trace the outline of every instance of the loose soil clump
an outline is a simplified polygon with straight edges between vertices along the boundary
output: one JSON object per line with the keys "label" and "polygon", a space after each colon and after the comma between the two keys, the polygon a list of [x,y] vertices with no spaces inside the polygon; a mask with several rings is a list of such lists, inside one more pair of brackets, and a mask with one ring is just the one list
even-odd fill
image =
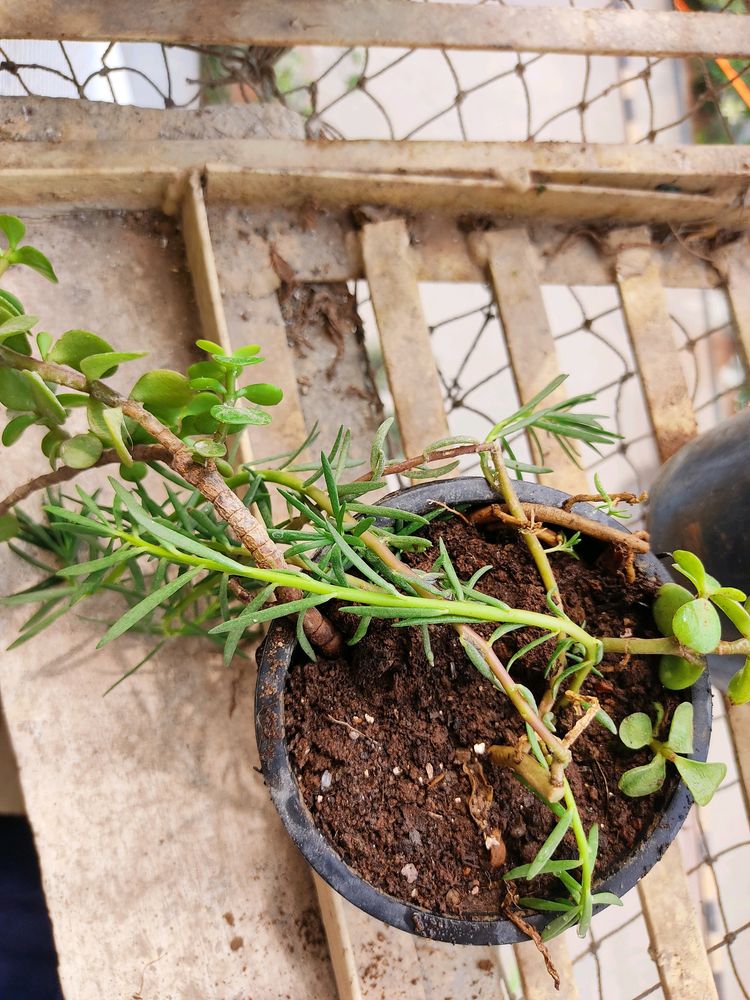
{"label": "loose soil clump", "polygon": [[[290,667],[285,698],[285,725],[291,762],[305,802],[315,822],[350,867],[371,884],[394,897],[442,913],[467,917],[499,914],[504,893],[502,875],[513,867],[531,862],[554,825],[552,813],[506,769],[493,767],[485,752],[492,743],[516,744],[524,728],[509,700],[480,676],[467,658],[451,626],[432,626],[429,631],[434,663],[428,662],[419,628],[395,628],[391,622],[374,619],[365,638],[339,660],[297,661]],[[647,751],[635,754],[596,722],[574,743],[574,760],[566,772],[586,829],[598,822],[600,847],[595,883],[602,883],[649,833],[676,786],[674,777],[659,792],[644,798],[626,798],[616,786],[622,772],[651,758]],[[657,584],[640,577],[628,584],[610,547],[584,540],[579,546],[580,561],[560,552],[550,556],[568,615],[596,635],[657,635],[650,609]],[[513,528],[479,529],[456,516],[434,522],[424,531],[435,547],[407,560],[426,570],[435,559],[438,538],[442,538],[461,579],[467,579],[482,566],[492,565],[477,587],[517,608],[547,611],[543,586],[524,542]],[[596,696],[617,725],[630,713],[649,709],[656,700],[665,707],[664,732],[678,699],[660,686],[655,658],[620,656],[605,656],[599,677],[589,676],[583,692]],[[539,699],[545,690],[543,671],[554,644],[539,646],[513,665],[512,675]],[[486,825],[501,832],[501,845],[490,852],[470,810],[472,787],[469,771],[473,772],[476,796],[493,789]],[[503,663],[539,633],[526,628],[500,639],[494,646]],[[533,895],[559,893],[559,884],[548,877],[534,881]],[[563,734],[576,722],[575,708],[568,707],[558,718],[558,734]],[[337,626],[351,636],[357,623],[352,616],[336,612]],[[570,832],[555,855],[577,857]],[[478,624],[475,629],[488,638],[493,626]],[[521,893],[530,892],[528,883],[520,882]]]}

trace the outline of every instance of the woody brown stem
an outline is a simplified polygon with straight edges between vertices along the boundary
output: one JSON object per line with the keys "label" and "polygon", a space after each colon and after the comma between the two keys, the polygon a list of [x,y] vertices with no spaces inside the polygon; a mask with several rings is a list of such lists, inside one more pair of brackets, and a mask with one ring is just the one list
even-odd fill
{"label": "woody brown stem", "polygon": [[[74,479],[90,469],[121,462],[121,458],[114,449],[104,450],[97,462],[85,469],[79,469],[63,466],[49,473],[38,476],[15,489],[0,502],[0,517],[19,503],[34,493]],[[172,453],[160,445],[137,445],[130,450],[134,461],[149,462],[157,461],[170,462]]]}
{"label": "woody brown stem", "polygon": [[[640,554],[650,551],[650,545],[641,533],[630,533],[584,517],[564,509],[545,505],[524,503],[521,506],[526,517],[522,521],[509,513],[504,505],[492,504],[474,511],[467,516],[474,524],[485,524],[498,521],[520,527],[528,524],[528,516],[538,521],[577,531],[597,539],[625,546]],[[539,538],[544,537],[540,531]]]}
{"label": "woody brown stem", "polygon": [[[211,503],[220,519],[225,522],[259,567],[267,569],[289,569],[282,552],[270,538],[264,525],[253,516],[238,495],[229,487],[212,462],[199,463],[188,446],[175,434],[137,401],[123,397],[98,380],[88,381],[84,375],[58,365],[22,355],[0,345],[0,363],[14,369],[35,371],[45,380],[86,394],[108,407],[116,407],[142,427],[170,456],[170,466]],[[325,655],[335,655],[343,646],[341,635],[314,607],[305,614],[304,624],[306,634]],[[301,598],[303,593],[293,588],[277,588],[276,595],[278,600],[285,602]]]}

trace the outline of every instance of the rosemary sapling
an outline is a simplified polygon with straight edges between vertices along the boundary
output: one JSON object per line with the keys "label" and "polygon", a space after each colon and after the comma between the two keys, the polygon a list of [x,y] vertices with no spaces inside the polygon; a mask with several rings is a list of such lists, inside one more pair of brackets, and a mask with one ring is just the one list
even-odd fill
{"label": "rosemary sapling", "polygon": [[[233,443],[246,426],[267,424],[282,394],[274,385],[244,381],[261,359],[257,344],[226,353],[211,341],[197,341],[205,358],[180,372],[155,369],[141,376],[124,395],[105,381],[141,353],[119,351],[97,334],[72,329],[57,337],[33,330],[38,324],[13,294],[0,290],[0,400],[9,412],[1,443],[9,448],[32,428],[42,428],[41,448],[52,470],[16,488],[0,505],[0,539],[44,575],[38,585],[3,599],[4,603],[35,608],[12,645],[27,641],[102,591],[117,595],[125,607],[119,618],[104,621],[100,648],[131,630],[153,637],[153,648],[125,677],[134,673],[174,636],[201,635],[222,649],[225,663],[244,654],[243,641],[264,623],[283,616],[294,618],[299,643],[309,657],[337,655],[345,641],[324,611],[335,600],[359,622],[349,644],[361,641],[374,618],[420,630],[430,660],[430,627],[445,624],[456,630],[468,659],[500,696],[510,699],[520,721],[517,741],[488,747],[488,758],[530,788],[555,817],[555,825],[532,863],[507,872],[506,879],[528,881],[551,874],[561,885],[558,897],[521,896],[520,906],[558,913],[543,933],[546,939],[575,924],[584,936],[596,905],[620,902],[615,896],[595,891],[598,827],[585,828],[566,774],[582,732],[592,724],[618,730],[585,686],[605,654],[655,655],[664,687],[679,691],[695,681],[709,652],[750,654],[750,605],[744,592],[719,586],[691,553],[675,552],[675,566],[696,592],[671,583],[661,588],[653,611],[663,638],[595,635],[567,614],[549,558],[551,551],[574,557],[584,534],[612,543],[628,563],[648,546],[647,539],[583,518],[572,511],[576,496],[561,509],[532,508],[519,502],[511,477],[551,471],[518,461],[512,443],[519,434],[551,434],[570,454],[572,441],[594,447],[616,440],[596,416],[579,409],[593,399],[584,395],[550,405],[548,397],[562,384],[558,378],[516,412],[497,423],[484,441],[463,437],[437,441],[420,455],[389,462],[386,456],[387,419],[374,437],[368,470],[351,478],[350,433],[344,428],[315,462],[304,459],[319,438],[316,430],[292,453],[254,464],[237,465]],[[413,569],[401,556],[431,546],[419,532],[441,509],[427,516],[409,515],[367,498],[396,473],[413,480],[448,474],[466,454],[475,454],[499,501],[468,515],[479,523],[494,518],[517,529],[528,548],[548,596],[539,610],[515,608],[481,589],[482,570],[462,581],[442,543],[428,571]],[[659,741],[659,710],[654,724],[643,712],[624,721],[619,731],[627,747],[651,747],[654,760],[621,781],[624,795],[646,795],[663,781],[667,761],[675,766],[698,802],[705,802],[723,776],[723,766],[689,761],[692,721],[687,702],[675,711],[667,740]],[[27,265],[54,282],[54,269],[40,251],[23,245],[25,228],[18,218],[0,216],[7,247],[0,256],[0,275],[13,265]],[[530,690],[513,680],[513,665],[539,645],[548,652],[544,693],[537,704]],[[85,469],[109,466],[117,470],[106,490],[65,489]],[[535,637],[503,663],[494,648],[498,639],[520,629],[535,629]],[[639,497],[607,494],[597,477],[594,500],[611,514]],[[750,658],[729,687],[735,702],[750,700]],[[17,505],[39,490],[47,490],[42,517],[37,520]],[[736,624],[742,638],[722,643],[719,612]],[[567,732],[558,732],[561,709],[572,705],[578,718]],[[559,859],[555,854],[570,831],[578,856]],[[286,501],[287,515],[273,518],[271,487]],[[486,639],[476,629],[487,622],[494,629]]]}

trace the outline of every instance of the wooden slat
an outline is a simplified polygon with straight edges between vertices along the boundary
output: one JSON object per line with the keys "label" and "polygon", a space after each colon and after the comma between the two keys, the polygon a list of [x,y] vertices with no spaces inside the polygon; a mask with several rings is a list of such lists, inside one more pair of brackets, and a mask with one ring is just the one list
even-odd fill
{"label": "wooden slat", "polygon": [[556,990],[553,981],[549,975],[537,949],[533,942],[528,942],[515,946],[514,951],[522,983],[524,1000],[576,1000],[579,994],[575,981],[572,964],[567,946],[564,938],[556,938],[547,944],[553,962],[560,976],[560,991]]}
{"label": "wooden slat", "polygon": [[625,316],[649,411],[660,456],[664,462],[696,433],[696,423],[685,377],[678,354],[656,259],[651,247],[650,231],[644,227],[630,230],[618,230],[612,237],[611,248],[615,256],[615,273]]}
{"label": "wooden slat", "polygon": [[[182,231],[204,338],[219,344],[230,355],[234,349],[228,332],[209,229],[208,219],[199,175],[193,171],[189,176],[184,187],[181,203]],[[250,462],[253,456],[248,432],[246,428],[240,436],[239,454],[242,462]]]}
{"label": "wooden slat", "polygon": [[[302,205],[312,199],[323,205],[346,205],[377,202],[410,209],[449,209],[454,215],[481,211],[577,220],[707,222],[740,225],[750,217],[750,207],[737,197],[743,184],[742,171],[748,169],[748,156],[716,152],[715,177],[706,177],[707,160],[680,147],[672,150],[675,163],[680,163],[686,191],[654,190],[661,177],[670,177],[663,153],[613,156],[594,146],[585,154],[566,147],[560,154],[560,170],[548,149],[542,154],[491,144],[441,143],[316,142],[267,140],[166,140],[141,143],[130,141],[39,143],[4,143],[0,158],[0,201],[11,207],[78,205],[133,208],[160,207],[183,172],[206,172],[208,199],[220,198],[235,202]],[[650,164],[655,174],[649,179],[643,174]],[[603,167],[595,166],[601,150]]]}
{"label": "wooden slat", "polygon": [[750,57],[750,33],[739,16],[654,11],[523,8],[453,4],[416,5],[406,0],[284,0],[254,0],[253,4],[207,6],[202,0],[130,0],[127,19],[118,8],[92,0],[61,0],[29,6],[0,0],[0,20],[5,38],[149,41],[286,46],[301,44],[356,46],[364,45],[576,53],[639,54],[655,56],[716,55],[740,58]]}
{"label": "wooden slat", "polygon": [[[487,258],[495,297],[501,317],[511,364],[521,402],[529,400],[560,374],[554,339],[551,333],[539,283],[535,253],[528,234],[523,227],[486,234]],[[548,435],[540,435],[544,454],[535,456],[554,471],[554,486],[572,494],[587,491],[586,474],[571,461],[557,442]],[[562,385],[547,401],[551,404],[567,397]],[[552,477],[544,476],[542,481],[552,483]]]}
{"label": "wooden slat", "polygon": [[410,251],[408,229],[402,219],[366,224],[362,231],[362,244],[365,272],[368,281],[381,342],[385,367],[393,399],[405,455],[418,455],[426,445],[449,434],[448,425],[428,328],[424,317],[417,280]]}
{"label": "wooden slat", "polygon": [[25,810],[16,761],[11,743],[6,720],[0,703],[0,815],[23,815]]}
{"label": "wooden slat", "polygon": [[637,886],[652,945],[652,953],[658,968],[665,1000],[714,1000],[718,995],[683,868],[679,845],[675,841],[660,861]]}
{"label": "wooden slat", "polygon": [[726,283],[728,297],[734,323],[737,347],[746,375],[750,379],[750,238],[746,235],[731,246],[723,267]]}

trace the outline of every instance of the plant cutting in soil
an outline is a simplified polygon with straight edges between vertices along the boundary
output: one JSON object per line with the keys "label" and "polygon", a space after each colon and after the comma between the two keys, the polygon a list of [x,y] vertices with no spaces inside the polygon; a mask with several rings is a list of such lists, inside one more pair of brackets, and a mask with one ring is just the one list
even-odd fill
{"label": "plant cutting in soil", "polygon": [[[579,411],[589,395],[548,405],[562,378],[492,428],[485,441],[455,437],[436,442],[417,457],[388,462],[384,445],[392,420],[386,420],[373,440],[369,469],[352,478],[348,431],[342,428],[330,448],[308,462],[316,431],[294,453],[247,465],[236,463],[236,435],[247,426],[267,424],[282,394],[273,384],[245,382],[249,370],[262,361],[256,344],[227,353],[211,341],[196,342],[206,357],[183,373],[151,369],[123,395],[104,381],[141,353],[116,351],[103,337],[84,330],[32,334],[38,322],[10,292],[0,290],[0,400],[9,412],[1,443],[8,447],[35,428],[52,471],[18,487],[0,505],[0,538],[45,576],[33,587],[3,600],[34,607],[13,645],[23,643],[102,591],[120,596],[126,610],[106,627],[99,648],[131,630],[153,636],[153,648],[126,676],[132,675],[174,636],[201,635],[221,649],[227,666],[263,622],[288,616],[295,624],[301,658],[290,673],[287,728],[300,786],[321,827],[360,870],[387,891],[443,912],[503,913],[545,946],[524,915],[535,910],[555,913],[541,936],[546,940],[573,924],[585,936],[595,906],[620,901],[594,887],[640,837],[679,775],[701,805],[707,802],[726,773],[725,765],[692,760],[692,706],[679,695],[704,671],[706,653],[739,653],[747,658],[728,692],[735,703],[750,700],[750,600],[739,589],[722,587],[689,551],[674,552],[674,567],[693,588],[667,583],[655,593],[636,571],[635,556],[649,549],[646,537],[581,517],[572,508],[583,499],[623,519],[619,503],[638,502],[631,494],[610,496],[597,478],[597,494],[569,498],[562,509],[521,503],[511,477],[551,471],[516,459],[512,443],[520,433],[552,435],[572,455],[572,442],[595,447],[615,440],[596,416]],[[436,508],[419,517],[367,498],[397,473],[414,481],[448,474],[466,454],[475,454],[498,502],[470,511]],[[7,247],[0,257],[0,273],[21,264],[56,282],[53,268],[42,252],[26,245],[21,220],[0,215]],[[403,837],[435,862],[429,879],[414,861],[405,861],[394,874],[386,856],[355,859],[365,814],[381,845],[403,855]],[[72,482],[84,468],[118,466],[108,489],[90,493]],[[47,492],[39,520],[16,505],[40,489]],[[276,488],[288,507],[281,521],[273,518],[270,487]],[[723,643],[720,614],[732,621],[742,638]],[[397,826],[416,809],[434,818]],[[352,763],[343,785],[334,762]],[[393,807],[396,790],[407,803]]]}

